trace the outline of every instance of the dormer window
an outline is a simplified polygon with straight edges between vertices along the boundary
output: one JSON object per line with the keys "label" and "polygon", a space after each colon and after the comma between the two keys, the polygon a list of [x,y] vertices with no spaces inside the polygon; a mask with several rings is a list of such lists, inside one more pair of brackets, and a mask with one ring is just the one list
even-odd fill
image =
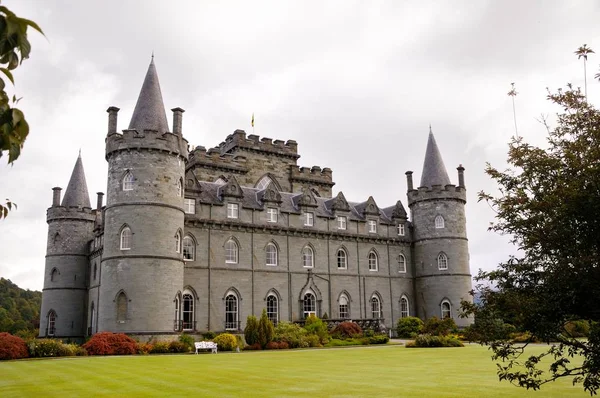
{"label": "dormer window", "polygon": [[195,199],[191,198],[185,198],[184,201],[184,212],[187,214],[195,214]]}
{"label": "dormer window", "polygon": [[277,208],[274,208],[270,207],[268,208],[267,209],[267,222],[273,223],[277,222],[278,215],[278,211]]}
{"label": "dormer window", "polygon": [[445,228],[445,222],[444,218],[440,215],[437,215],[435,219],[435,228],[437,229],[441,229]]}
{"label": "dormer window", "polygon": [[314,213],[310,212],[305,212],[303,218],[304,216],[304,226],[313,226],[314,224]]}
{"label": "dormer window", "polygon": [[133,190],[134,184],[134,177],[132,173],[128,171],[124,177],[122,183],[123,192],[124,191],[128,191]]}
{"label": "dormer window", "polygon": [[401,236],[405,236],[405,225],[403,224],[398,224],[397,227],[398,235]]}
{"label": "dormer window", "polygon": [[374,220],[368,220],[367,222],[368,228],[368,232],[371,233],[377,233],[377,222]]}
{"label": "dormer window", "polygon": [[230,218],[235,219],[239,218],[239,205],[235,203],[228,203],[227,206],[227,218]]}
{"label": "dormer window", "polygon": [[340,230],[346,230],[347,228],[347,217],[343,216],[338,216],[337,219],[337,229]]}

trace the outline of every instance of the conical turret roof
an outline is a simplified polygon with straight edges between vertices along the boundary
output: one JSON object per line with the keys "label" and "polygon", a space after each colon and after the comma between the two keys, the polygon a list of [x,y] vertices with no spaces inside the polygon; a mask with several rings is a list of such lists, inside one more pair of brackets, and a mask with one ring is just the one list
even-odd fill
{"label": "conical turret roof", "polygon": [[157,130],[160,134],[169,131],[167,119],[158,77],[153,57],[146,75],[129,125],[129,129],[134,129],[140,132],[144,130]]}
{"label": "conical turret roof", "polygon": [[434,185],[440,185],[444,186],[451,183],[449,178],[443,161],[438,147],[430,126],[430,129],[421,178],[420,186],[425,187],[430,187]]}
{"label": "conical turret roof", "polygon": [[86,180],[81,157],[81,153],[76,162],[62,202],[62,207],[91,207],[89,197]]}

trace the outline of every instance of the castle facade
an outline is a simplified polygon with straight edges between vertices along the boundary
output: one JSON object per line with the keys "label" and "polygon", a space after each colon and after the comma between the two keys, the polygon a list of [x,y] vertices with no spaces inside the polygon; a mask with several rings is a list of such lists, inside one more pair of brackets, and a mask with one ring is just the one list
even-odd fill
{"label": "castle facade", "polygon": [[237,130],[216,148],[195,147],[190,153],[182,132],[183,108],[173,108],[172,132],[169,128],[155,65],[151,61],[128,129],[117,132],[118,107],[108,107],[108,129],[105,142],[108,177],[105,206],[102,193],[98,193],[96,208],[91,208],[81,156],[77,160],[69,183],[61,202],[61,188],[54,188],[52,206],[47,210],[48,238],[39,336],[82,338],[101,331],[123,332],[143,336],[212,331],[242,331],[247,315],[260,315],[264,307],[273,322],[301,320],[309,315],[382,324],[391,329],[400,317],[453,317],[461,327],[472,321],[457,317],[460,299],[469,299],[471,280],[466,232],[464,168],[458,167],[458,185],[451,184],[432,132],[429,136],[420,184],[414,188],[411,170],[406,173],[410,219],[401,201],[381,208],[372,197],[360,202],[347,201],[342,192],[333,195],[332,169],[299,167],[297,142],[262,138]]}

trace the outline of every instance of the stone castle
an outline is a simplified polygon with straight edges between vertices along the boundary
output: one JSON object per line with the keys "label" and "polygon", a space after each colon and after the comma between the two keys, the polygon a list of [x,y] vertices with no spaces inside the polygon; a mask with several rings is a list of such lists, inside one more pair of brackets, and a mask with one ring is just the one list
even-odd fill
{"label": "stone castle", "polygon": [[61,188],[54,188],[52,206],[47,210],[48,238],[39,336],[79,339],[101,331],[123,332],[141,336],[158,336],[209,331],[242,331],[247,315],[259,315],[264,308],[273,322],[301,320],[311,314],[335,320],[348,319],[391,328],[400,317],[453,317],[461,327],[472,321],[457,317],[460,300],[470,298],[471,280],[466,232],[464,168],[458,167],[458,186],[451,183],[432,132],[429,136],[420,184],[414,189],[412,171],[406,172],[410,221],[401,200],[388,207],[380,207],[371,196],[363,202],[348,202],[341,191],[333,196],[332,169],[298,167],[299,154],[296,141],[271,140],[237,130],[218,146],[208,150],[200,146],[190,152],[182,131],[183,108],[173,108],[173,131],[169,129],[155,65],[151,61],[128,129],[117,132],[118,107],[108,107],[108,130],[105,141],[108,178],[105,206],[102,193],[98,193],[96,209],[91,208],[81,156],[77,160],[61,203]]}

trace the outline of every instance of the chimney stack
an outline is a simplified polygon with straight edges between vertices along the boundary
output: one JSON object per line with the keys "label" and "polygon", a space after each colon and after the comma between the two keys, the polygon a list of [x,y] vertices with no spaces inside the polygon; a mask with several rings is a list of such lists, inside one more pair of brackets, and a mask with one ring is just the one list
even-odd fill
{"label": "chimney stack", "polygon": [[53,189],[52,187],[53,193],[53,198],[52,207],[56,207],[60,206],[62,188],[58,187],[54,187]]}
{"label": "chimney stack", "polygon": [[464,168],[461,163],[457,169],[458,171],[458,182],[459,180],[458,186],[464,188],[465,188],[464,175]]}
{"label": "chimney stack", "polygon": [[173,133],[178,135],[182,135],[182,116],[185,111],[181,108],[177,107],[172,109],[173,115]]}
{"label": "chimney stack", "polygon": [[102,192],[97,192],[97,211],[101,211],[103,204],[103,199],[104,193]]}
{"label": "chimney stack", "polygon": [[412,191],[414,189],[413,186],[413,180],[412,176],[413,172],[412,171],[408,171],[404,174],[406,174],[407,180],[407,185],[408,191]]}
{"label": "chimney stack", "polygon": [[117,116],[118,112],[120,109],[116,107],[112,106],[107,109],[108,114],[109,112],[108,127],[108,135],[116,134],[117,132]]}

